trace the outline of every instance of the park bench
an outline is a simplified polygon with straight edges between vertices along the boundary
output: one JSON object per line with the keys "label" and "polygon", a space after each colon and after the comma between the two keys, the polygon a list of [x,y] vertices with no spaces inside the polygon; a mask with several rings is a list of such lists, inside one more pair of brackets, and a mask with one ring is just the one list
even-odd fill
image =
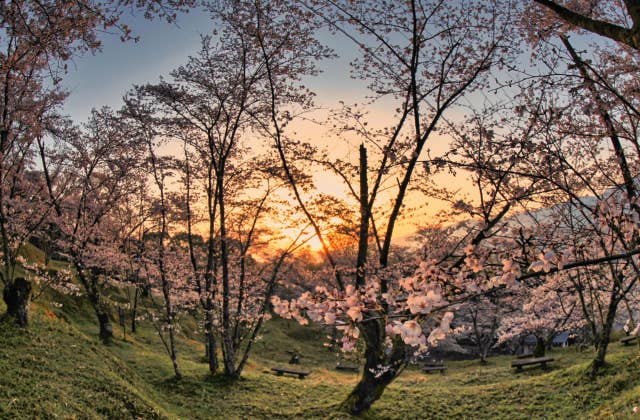
{"label": "park bench", "polygon": [[339,363],[336,366],[336,370],[345,371],[358,372],[359,370],[358,366],[343,365]]}
{"label": "park bench", "polygon": [[282,367],[274,367],[270,369],[275,372],[276,372],[277,376],[281,376],[285,373],[295,375],[297,375],[299,379],[303,379],[308,375],[310,374],[310,371],[300,370],[296,370],[288,368]]}
{"label": "park bench", "polygon": [[425,364],[425,365],[422,370],[426,373],[437,372],[435,371],[439,371],[442,375],[446,369],[446,365],[442,364],[437,364],[433,363],[435,364]]}
{"label": "park bench", "polygon": [[638,338],[638,336],[637,336],[631,335],[633,336],[628,336],[621,339],[620,342],[625,345],[629,345],[630,343]]}
{"label": "park bench", "polygon": [[531,358],[535,355],[533,353],[529,352],[525,353],[523,353],[519,355],[516,356],[517,359],[522,359]]}
{"label": "park bench", "polygon": [[511,362],[511,367],[516,369],[517,372],[521,372],[523,367],[524,366],[540,364],[544,370],[547,368],[547,363],[553,361],[554,359],[550,357],[540,357],[542,358],[523,359]]}

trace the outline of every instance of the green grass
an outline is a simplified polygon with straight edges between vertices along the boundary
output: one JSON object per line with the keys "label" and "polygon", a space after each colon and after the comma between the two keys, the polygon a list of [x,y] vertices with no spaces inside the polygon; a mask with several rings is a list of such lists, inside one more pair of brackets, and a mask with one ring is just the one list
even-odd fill
{"label": "green grass", "polygon": [[[220,376],[210,377],[202,357],[204,351],[200,338],[191,332],[179,339],[179,360],[184,376],[182,381],[173,381],[171,365],[155,333],[149,325],[142,325],[139,332],[124,343],[121,330],[116,329],[114,343],[105,347],[97,338],[97,328],[88,304],[65,297],[62,309],[52,310],[45,305],[33,308],[30,329],[19,329],[8,323],[0,324],[0,418],[183,418],[188,419],[223,418],[349,418],[339,406],[357,381],[357,374],[335,371],[336,356],[322,346],[326,333],[314,327],[302,327],[290,321],[275,319],[266,324],[263,339],[255,347],[254,354],[241,380],[230,382]],[[622,347],[614,343],[608,358],[609,366],[593,381],[585,374],[592,354],[588,352],[578,353],[572,349],[553,352],[553,370],[530,369],[516,375],[510,367],[511,357],[494,357],[484,366],[475,361],[450,362],[446,374],[426,375],[411,366],[393,383],[365,418],[604,418],[633,418],[632,408],[640,403],[640,354],[636,346]],[[276,377],[268,369],[289,359],[286,349],[302,353],[302,366],[312,370],[311,376],[302,381],[294,377]]]}
{"label": "green grass", "polygon": [[160,418],[166,416],[166,412],[152,400],[159,395],[149,396],[148,386],[143,379],[110,351],[72,327],[59,320],[45,319],[42,314],[35,314],[32,320],[32,327],[27,330],[17,328],[5,321],[0,328],[0,418],[48,418],[52,417],[69,418]]}

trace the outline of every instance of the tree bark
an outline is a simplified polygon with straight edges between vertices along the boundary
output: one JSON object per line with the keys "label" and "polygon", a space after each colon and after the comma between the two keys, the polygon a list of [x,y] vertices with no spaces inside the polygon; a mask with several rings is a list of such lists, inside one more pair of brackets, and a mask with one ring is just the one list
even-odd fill
{"label": "tree bark", "polygon": [[570,24],[583,29],[589,32],[597,34],[618,42],[623,43],[636,50],[640,50],[640,32],[638,26],[638,11],[640,8],[637,0],[627,0],[628,5],[627,9],[633,20],[633,28],[628,28],[616,25],[603,20],[597,20],[573,11],[554,1],[550,0],[533,0],[538,4],[543,6],[556,13],[559,18]]}
{"label": "tree bark", "polygon": [[597,338],[596,344],[597,352],[591,366],[591,375],[596,376],[600,368],[604,367],[607,350],[610,339],[619,301],[615,295],[615,289],[611,295],[611,299],[608,306],[607,316],[601,332]]}
{"label": "tree bark", "polygon": [[28,320],[29,304],[32,287],[30,282],[22,277],[18,277],[11,283],[6,283],[3,293],[3,298],[6,305],[7,306],[6,315],[12,317],[19,326],[24,327],[28,326]]}
{"label": "tree bark", "polygon": [[140,292],[139,287],[136,287],[134,293],[134,301],[132,310],[131,315],[131,330],[132,334],[136,334],[137,322],[136,324],[137,309],[139,294]]}
{"label": "tree bark", "polygon": [[224,186],[225,174],[224,169],[216,171],[216,181],[219,185],[216,189],[218,196],[220,243],[220,263],[222,270],[222,338],[224,371],[225,376],[232,378],[237,378],[235,358],[236,350],[233,340],[233,332],[231,328],[230,299],[231,294],[229,268],[229,252],[227,240],[227,228]]}
{"label": "tree bark", "polygon": [[571,56],[583,79],[585,87],[590,93],[597,108],[600,117],[609,135],[617,160],[618,165],[622,174],[627,193],[631,199],[636,198],[635,182],[619,136],[605,101],[597,91],[594,80],[590,76],[582,59],[575,50],[565,35],[560,37],[567,50]]}
{"label": "tree bark", "polygon": [[373,403],[379,399],[388,385],[398,376],[406,365],[406,348],[404,344],[399,338],[395,339],[390,350],[385,349],[385,327],[384,323],[376,319],[360,323],[359,328],[364,338],[365,346],[365,365],[360,380],[342,405],[353,415],[359,415],[369,409]]}
{"label": "tree bark", "polygon": [[99,336],[103,341],[107,342],[111,340],[113,336],[113,330],[108,314],[101,308],[96,308],[94,305],[99,323],[100,328],[99,332]]}
{"label": "tree bark", "polygon": [[217,354],[217,349],[215,337],[214,332],[213,317],[211,313],[213,311],[209,308],[206,312],[206,320],[205,324],[206,338],[206,348],[207,352],[206,354],[210,373],[214,375],[217,371],[219,366]]}
{"label": "tree bark", "polygon": [[486,352],[482,352],[480,356],[480,364],[482,365],[486,365],[488,364]]}
{"label": "tree bark", "polygon": [[174,325],[170,324],[169,334],[170,352],[170,356],[172,363],[174,369],[175,379],[180,380],[182,376],[177,360],[177,355],[175,343]]}
{"label": "tree bark", "polygon": [[99,324],[99,336],[105,343],[111,340],[113,336],[113,330],[107,311],[102,306],[100,302],[100,294],[99,289],[94,278],[92,278],[90,282],[84,272],[84,270],[80,264],[76,262],[74,262],[75,267],[78,274],[78,277],[86,292],[89,300],[96,314]]}
{"label": "tree bark", "polygon": [[533,352],[534,357],[544,357],[546,352],[546,348],[545,341],[541,338],[536,336],[536,345]]}

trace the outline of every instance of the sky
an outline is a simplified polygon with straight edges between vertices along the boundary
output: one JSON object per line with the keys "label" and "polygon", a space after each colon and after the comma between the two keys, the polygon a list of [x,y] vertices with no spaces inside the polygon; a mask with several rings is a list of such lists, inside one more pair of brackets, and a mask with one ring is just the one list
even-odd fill
{"label": "sky", "polygon": [[116,108],[121,107],[123,94],[135,84],[157,81],[160,75],[167,75],[174,68],[185,62],[188,56],[197,51],[201,33],[208,33],[213,28],[207,14],[191,12],[180,16],[175,25],[161,20],[150,21],[140,17],[127,16],[125,20],[132,28],[135,35],[140,37],[138,42],[131,41],[123,43],[116,34],[103,34],[101,38],[103,44],[102,51],[75,59],[71,66],[63,84],[71,92],[65,106],[65,111],[77,122],[84,121],[89,116],[91,108],[97,108],[106,105]]}
{"label": "sky", "polygon": [[[199,51],[201,34],[209,34],[215,26],[206,12],[193,10],[188,13],[179,15],[176,24],[171,24],[159,19],[149,21],[140,16],[127,15],[123,21],[132,28],[135,36],[139,36],[139,42],[121,42],[117,34],[102,34],[101,39],[103,44],[102,51],[74,59],[64,80],[64,85],[71,92],[64,109],[76,122],[84,121],[89,116],[91,108],[97,108],[106,105],[116,108],[122,106],[122,97],[133,85],[157,81],[160,76],[168,76],[170,71],[185,63],[189,55],[193,55]],[[324,73],[310,81],[318,96],[318,102],[322,104],[335,103],[339,100],[349,101],[353,98],[364,93],[365,86],[360,82],[349,79],[348,74],[349,57],[342,57],[331,61],[324,69]],[[327,36],[322,40],[330,46],[339,47],[344,53],[344,42],[331,36]]]}
{"label": "sky", "polygon": [[[159,19],[151,21],[135,16],[127,16],[124,20],[133,30],[139,41],[121,42],[117,34],[105,34],[101,37],[103,44],[102,50],[94,54],[77,58],[70,65],[63,85],[71,92],[63,110],[77,123],[85,122],[92,108],[98,108],[107,105],[117,110],[122,104],[122,97],[134,84],[155,83],[161,75],[167,77],[172,70],[185,63],[189,55],[195,55],[200,47],[200,35],[212,32],[213,24],[206,12],[194,11],[178,16],[177,23],[171,24]],[[349,78],[349,62],[356,54],[355,47],[349,48],[352,42],[327,34],[323,36],[324,43],[340,52],[341,57],[322,64],[323,73],[306,82],[317,95],[316,104],[322,107],[336,106],[340,100],[350,103],[361,102],[367,92],[365,83]],[[358,146],[347,139],[327,139],[322,128],[310,123],[301,123],[299,130],[304,139],[327,144],[337,153],[345,153],[338,158],[353,158]],[[320,190],[325,193],[344,196],[346,189],[336,176],[316,173],[316,181]],[[370,108],[374,120],[379,123],[390,120],[391,116],[384,105]],[[410,223],[398,225],[397,234],[407,237],[416,229],[414,218]],[[442,203],[433,203],[426,210],[421,210],[419,220],[425,219],[442,207]],[[440,140],[431,145],[431,149],[444,142]]]}

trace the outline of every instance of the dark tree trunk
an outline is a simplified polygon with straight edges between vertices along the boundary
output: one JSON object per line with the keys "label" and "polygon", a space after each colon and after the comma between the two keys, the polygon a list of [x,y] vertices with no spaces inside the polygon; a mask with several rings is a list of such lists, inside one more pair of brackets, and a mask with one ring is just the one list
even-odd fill
{"label": "dark tree trunk", "polygon": [[536,337],[536,345],[533,352],[534,357],[544,357],[546,352],[546,349],[545,342],[542,338],[538,337]]}
{"label": "dark tree trunk", "polygon": [[365,346],[365,364],[361,379],[342,405],[353,415],[359,415],[369,409],[373,403],[379,399],[388,385],[395,379],[406,365],[406,355],[405,344],[397,337],[393,342],[393,346],[390,352],[384,348],[384,323],[377,320],[361,323],[359,327],[364,338]]}
{"label": "dark tree trunk", "polygon": [[176,380],[180,380],[182,377],[182,375],[178,365],[176,348],[175,343],[175,336],[174,331],[173,324],[169,324],[169,340],[170,356],[174,370]]}
{"label": "dark tree trunk", "polygon": [[[406,346],[400,337],[395,337],[392,341],[390,349],[385,346],[385,322],[382,317],[373,317],[375,318],[357,324],[365,345],[365,364],[361,379],[342,405],[352,414],[359,415],[369,409],[373,403],[379,399],[388,385],[397,377],[406,365]],[[360,154],[360,221],[358,254],[357,259],[355,281],[358,288],[363,288],[366,283],[366,262],[368,251],[368,241],[370,206],[368,201],[367,160],[366,148],[362,144],[359,150]],[[380,258],[381,267],[386,267],[390,243],[385,242],[385,247],[382,251]],[[380,290],[384,293],[387,289],[386,281],[381,281]],[[389,229],[393,230],[395,216],[391,215]],[[385,240],[390,240],[390,234]]]}
{"label": "dark tree trunk", "polygon": [[100,309],[96,309],[96,312],[100,327],[100,331],[99,334],[100,338],[104,340],[105,342],[110,340],[113,336],[113,330],[108,314],[104,310]]}
{"label": "dark tree trunk", "polygon": [[102,340],[106,342],[110,341],[113,337],[113,328],[107,312],[100,303],[100,297],[93,294],[89,294],[89,299],[96,313],[97,318],[99,323],[99,336]]}
{"label": "dark tree trunk", "polygon": [[6,314],[14,319],[17,324],[22,327],[26,327],[28,324],[28,318],[29,304],[32,287],[30,282],[22,277],[18,277],[11,283],[6,284],[3,293],[3,298],[7,308]]}
{"label": "dark tree trunk", "polygon": [[88,299],[92,306],[96,314],[99,324],[99,337],[106,343],[112,339],[113,335],[113,330],[107,311],[102,307],[100,296],[100,287],[93,274],[88,278],[82,265],[78,261],[74,260],[74,265],[77,272],[78,278],[86,291]]}
{"label": "dark tree trunk", "polygon": [[591,366],[591,375],[594,376],[598,373],[599,369],[605,365],[605,358],[616,314],[619,301],[615,296],[616,292],[612,293],[610,302],[607,309],[607,316],[601,332],[597,338],[596,341],[597,352]]}
{"label": "dark tree trunk", "polygon": [[137,322],[136,324],[137,309],[139,294],[140,292],[138,287],[135,288],[134,296],[134,300],[131,315],[131,333],[134,334],[136,333]]}
{"label": "dark tree trunk", "polygon": [[481,345],[480,348],[480,362],[483,366],[484,365],[488,364],[487,358],[489,351],[489,346],[487,345]]}
{"label": "dark tree trunk", "polygon": [[215,374],[217,371],[219,366],[217,354],[216,343],[214,334],[211,332],[207,334],[207,344],[208,352],[207,359],[210,373]]}
{"label": "dark tree trunk", "polygon": [[238,378],[235,359],[237,350],[234,344],[233,333],[231,326],[231,305],[230,300],[231,294],[229,268],[229,256],[226,219],[225,196],[224,182],[225,178],[225,169],[224,166],[220,169],[216,170],[216,191],[219,211],[220,249],[220,263],[222,270],[222,333],[221,342],[223,363],[225,376],[234,379]]}
{"label": "dark tree trunk", "polygon": [[144,284],[141,291],[141,298],[147,298],[149,297],[151,293],[150,292],[151,288],[149,284]]}

